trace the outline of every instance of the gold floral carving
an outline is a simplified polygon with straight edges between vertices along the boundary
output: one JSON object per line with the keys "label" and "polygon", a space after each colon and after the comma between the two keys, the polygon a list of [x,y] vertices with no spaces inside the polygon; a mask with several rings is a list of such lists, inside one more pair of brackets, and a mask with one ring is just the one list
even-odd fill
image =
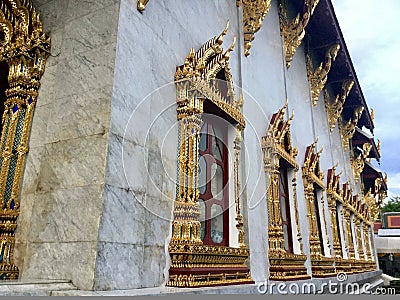
{"label": "gold floral carving", "polygon": [[343,106],[354,84],[354,80],[345,80],[342,84],[342,88],[340,94],[339,93],[333,101],[332,102],[329,98],[329,94],[325,88],[325,102],[326,108],[328,115],[328,120],[331,133],[332,131],[335,126],[337,121],[340,117],[343,110]]}
{"label": "gold floral carving", "polygon": [[342,143],[345,150],[347,150],[349,145],[349,141],[354,135],[357,124],[361,117],[364,110],[364,106],[359,106],[354,112],[354,117],[345,123],[340,126],[340,130],[342,138]]}
{"label": "gold floral carving", "polygon": [[287,253],[284,246],[284,237],[280,210],[279,183],[279,164],[281,158],[287,161],[294,169],[294,175],[298,170],[296,159],[298,152],[297,148],[293,147],[291,143],[290,132],[290,124],[294,117],[293,113],[289,120],[285,120],[285,112],[289,103],[287,101],[283,108],[273,115],[266,135],[262,139],[262,145],[264,160],[264,167],[268,183],[268,188],[267,197],[269,212],[269,225],[268,229],[269,247],[270,273],[270,279],[278,280],[299,279],[309,278],[304,265],[306,258],[302,250],[302,239],[299,227],[299,220],[296,196],[296,175],[292,181],[293,185],[294,203],[294,208],[296,215],[295,225],[293,228],[297,234],[297,238],[300,245],[300,254],[294,254]]}
{"label": "gold floral carving", "polygon": [[28,151],[29,139],[34,109],[36,104],[41,78],[44,72],[46,60],[50,52],[50,38],[43,32],[39,14],[33,6],[30,0],[5,0],[1,2],[0,17],[0,30],[2,37],[0,44],[0,60],[6,62],[9,68],[8,81],[9,87],[6,91],[5,109],[2,118],[1,152],[0,159],[0,201],[2,205],[0,212],[0,232],[1,246],[0,277],[4,279],[17,279],[19,274],[18,267],[14,265],[13,255],[15,240],[15,233],[20,206],[20,190],[24,168],[26,155]]}
{"label": "gold floral carving", "polygon": [[369,155],[371,148],[372,150],[372,145],[369,143],[364,143],[363,146],[363,151],[356,157],[352,159],[352,163],[354,178],[357,183],[360,178],[360,176],[364,168],[366,159]]}
{"label": "gold floral carving", "polygon": [[281,35],[283,36],[286,65],[289,69],[292,60],[297,49],[300,45],[305,35],[305,29],[308,24],[311,17],[316,7],[320,0],[305,0],[304,5],[303,14],[298,13],[295,19],[289,20],[286,2],[288,0],[283,0],[280,6],[280,19]]}
{"label": "gold floral carving", "polygon": [[137,3],[137,8],[139,11],[139,12],[143,13],[144,9],[145,11],[146,6],[149,1],[150,0],[138,0]]}
{"label": "gold floral carving", "polygon": [[[321,154],[323,149],[317,152],[316,151],[317,139],[314,143],[307,147],[306,151],[304,164],[302,168],[304,190],[307,206],[308,213],[307,213],[310,231],[310,252],[313,277],[323,277],[335,275],[335,269],[333,265],[335,259],[333,258],[322,255],[322,252],[321,248],[325,246],[320,243],[316,216],[315,205],[314,201],[320,201],[320,205],[324,205],[323,196],[321,200],[315,199],[315,185],[319,186],[322,190],[326,190],[323,182],[324,176],[320,169],[319,162]],[[325,225],[322,229],[327,237],[327,229]],[[324,209],[322,208],[322,216],[325,221]],[[326,220],[324,224],[326,225]]]}
{"label": "gold floral carving", "polygon": [[[244,241],[243,217],[241,213],[240,196],[240,176],[239,169],[242,138],[242,132],[245,126],[244,118],[241,112],[244,100],[242,96],[236,101],[232,78],[229,66],[229,54],[233,50],[235,42],[225,52],[222,47],[223,39],[228,30],[228,24],[224,31],[218,36],[211,39],[197,51],[191,49],[182,66],[178,67],[175,76],[177,104],[177,115],[179,123],[178,178],[177,192],[174,208],[173,233],[169,246],[169,251],[171,258],[170,276],[167,285],[177,287],[198,287],[202,286],[247,283],[252,282],[248,268],[245,263],[249,256],[249,250]],[[234,144],[234,161],[235,205],[239,248],[204,245],[200,237],[199,204],[198,174],[199,148],[200,131],[202,123],[203,104],[206,99],[212,102],[232,118],[237,124],[236,128],[237,132]],[[223,71],[227,92],[222,93],[217,82],[217,75]],[[216,270],[210,274],[210,269]]]}
{"label": "gold floral carving", "polygon": [[261,29],[263,21],[267,14],[270,8],[271,4],[271,0],[236,0],[236,4],[238,7],[243,6],[243,22],[244,42],[244,46],[245,56],[250,55],[250,49],[252,45],[252,41],[254,40],[255,33]]}
{"label": "gold floral carving", "polygon": [[321,92],[325,86],[328,78],[328,75],[331,69],[332,64],[335,60],[340,49],[340,44],[335,44],[328,49],[325,56],[325,63],[321,62],[319,66],[315,70],[312,60],[311,55],[307,53],[306,61],[308,80],[309,81],[313,105],[315,106],[317,103]]}

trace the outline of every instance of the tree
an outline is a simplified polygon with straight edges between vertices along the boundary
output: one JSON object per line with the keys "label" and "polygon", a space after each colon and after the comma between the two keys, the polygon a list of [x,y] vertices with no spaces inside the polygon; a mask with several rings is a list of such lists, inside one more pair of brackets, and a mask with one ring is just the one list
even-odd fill
{"label": "tree", "polygon": [[394,196],[396,197],[391,197],[388,202],[381,207],[381,212],[400,212],[400,196]]}

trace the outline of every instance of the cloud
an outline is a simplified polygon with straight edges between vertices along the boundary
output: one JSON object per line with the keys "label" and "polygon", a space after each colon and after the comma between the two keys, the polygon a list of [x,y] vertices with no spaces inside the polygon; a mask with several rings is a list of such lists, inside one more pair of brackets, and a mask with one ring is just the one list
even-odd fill
{"label": "cloud", "polygon": [[400,37],[398,33],[400,29],[399,15],[400,11],[400,0],[387,0],[378,2],[371,0],[332,0],[336,14],[359,80],[360,84],[369,107],[373,107],[375,111],[375,137],[380,139],[382,143],[382,149],[381,170],[388,172],[388,178],[389,194],[400,195],[400,156],[398,155],[400,147],[400,126],[398,126],[400,118],[400,110],[398,106],[400,102],[400,94],[398,90],[400,86],[400,77],[397,72],[400,68],[400,60],[397,56],[400,50]]}

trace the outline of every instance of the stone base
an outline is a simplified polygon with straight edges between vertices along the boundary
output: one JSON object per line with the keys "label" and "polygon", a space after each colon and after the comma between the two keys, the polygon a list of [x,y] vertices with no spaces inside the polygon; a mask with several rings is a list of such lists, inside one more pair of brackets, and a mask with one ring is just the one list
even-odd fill
{"label": "stone base", "polygon": [[282,281],[295,280],[310,279],[311,277],[307,272],[307,270],[304,264],[307,258],[305,255],[287,254],[283,257],[270,257],[270,280],[277,280]]}
{"label": "stone base", "polygon": [[0,296],[52,296],[55,291],[64,291],[73,292],[77,289],[72,283],[64,280],[42,280],[20,281],[4,281],[0,282]]}
{"label": "stone base", "polygon": [[[127,290],[101,291],[83,291],[79,290],[65,291],[56,291],[51,294],[55,296],[148,296],[169,295],[173,294],[178,295],[203,294],[278,294],[277,289],[271,289],[272,283],[276,286],[282,282],[267,281],[264,283],[249,284],[211,287],[205,287],[200,289],[196,288],[185,288],[161,287],[139,289]],[[361,274],[355,274],[349,275],[347,281],[352,283],[357,282],[361,284],[367,282],[371,284],[371,288],[373,289],[382,285],[383,281],[380,277],[382,271],[374,271]],[[302,283],[309,284],[310,282],[314,283],[317,291],[323,290],[323,294],[329,294],[329,290],[322,289],[328,281],[338,282],[335,277],[332,278],[325,278],[309,280],[289,281],[285,282],[288,288],[292,283],[301,285]],[[287,289],[283,291],[288,294],[292,294],[291,290]],[[264,285],[268,283],[269,289]]]}

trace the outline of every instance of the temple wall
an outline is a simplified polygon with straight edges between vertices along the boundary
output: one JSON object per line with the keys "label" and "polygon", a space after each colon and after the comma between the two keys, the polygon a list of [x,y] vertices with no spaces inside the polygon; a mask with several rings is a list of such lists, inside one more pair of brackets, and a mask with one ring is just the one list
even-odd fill
{"label": "temple wall", "polygon": [[[94,1],[58,0],[40,1],[35,2],[41,14],[45,31],[49,31],[52,39],[52,56],[48,59],[34,116],[21,197],[21,209],[16,238],[15,260],[21,271],[21,279],[70,279],[79,289],[94,290],[130,289],[165,285],[170,263],[168,251],[176,190],[178,138],[174,76],[177,66],[182,65],[191,48],[198,49],[211,38],[220,35],[229,19],[230,27],[222,45],[226,51],[236,37],[236,46],[230,54],[230,65],[237,95],[244,94],[243,114],[246,120],[240,166],[243,192],[242,197],[247,241],[250,247],[250,265],[252,278],[258,283],[269,277],[267,180],[265,175],[261,139],[266,134],[272,114],[282,108],[288,98],[287,117],[295,110],[291,128],[292,145],[298,148],[297,203],[304,254],[309,255],[309,227],[302,175],[302,169],[306,148],[318,138],[317,151],[324,147],[320,161],[326,184],[326,171],[338,163],[337,173],[343,170],[342,183],[352,179],[349,152],[344,152],[338,126],[330,134],[322,93],[316,106],[312,106],[303,46],[299,47],[288,70],[286,66],[279,23],[277,0],[273,1],[262,27],[256,34],[248,58],[243,52],[242,8],[237,8],[234,0],[150,0],[143,14],[139,13],[133,0],[100,0]],[[329,243],[332,247],[332,231],[325,193],[324,205]],[[295,253],[299,252],[300,246],[294,237]],[[311,275],[311,265],[308,258],[306,266]]]}
{"label": "temple wall", "polygon": [[[269,270],[269,262],[267,257],[268,249],[268,205],[266,199],[266,192],[268,183],[265,174],[263,156],[261,145],[261,138],[266,135],[272,114],[281,109],[285,102],[284,81],[282,47],[279,24],[277,3],[273,0],[271,7],[264,21],[263,26],[258,32],[250,50],[250,56],[246,57],[241,53],[242,69],[242,83],[245,100],[243,111],[246,121],[246,127],[244,133],[244,144],[246,151],[245,161],[246,165],[246,191],[248,204],[249,228],[250,263],[252,278],[256,281],[263,281],[268,278]],[[243,52],[243,47],[241,43],[239,51]]]}
{"label": "temple wall", "polygon": [[[198,1],[150,1],[144,13],[140,15],[132,1],[122,0],[119,18],[117,51],[112,99],[109,144],[105,177],[105,194],[99,236],[99,253],[96,265],[96,280],[95,289],[122,289],[159,286],[165,282],[168,269],[169,257],[167,249],[171,232],[172,213],[176,190],[176,175],[178,144],[178,133],[174,76],[177,66],[182,65],[192,46],[196,50],[212,37],[217,36],[224,30],[227,21],[230,20],[230,27],[223,46],[226,50],[233,41],[233,36],[238,36],[238,12],[234,2],[217,0],[211,1],[206,5]],[[239,79],[238,46],[231,55],[230,64],[235,84]]]}
{"label": "temple wall", "polygon": [[119,2],[114,0],[87,1],[49,0],[51,1],[33,1],[40,12],[44,27],[44,31],[49,32],[52,40],[52,55],[48,58],[33,120],[30,148],[27,158],[21,197],[21,209],[16,236],[15,258],[22,280],[41,279],[68,279],[81,289],[92,289],[94,285],[95,267],[98,246],[100,217],[102,208],[110,110],[113,84]]}

